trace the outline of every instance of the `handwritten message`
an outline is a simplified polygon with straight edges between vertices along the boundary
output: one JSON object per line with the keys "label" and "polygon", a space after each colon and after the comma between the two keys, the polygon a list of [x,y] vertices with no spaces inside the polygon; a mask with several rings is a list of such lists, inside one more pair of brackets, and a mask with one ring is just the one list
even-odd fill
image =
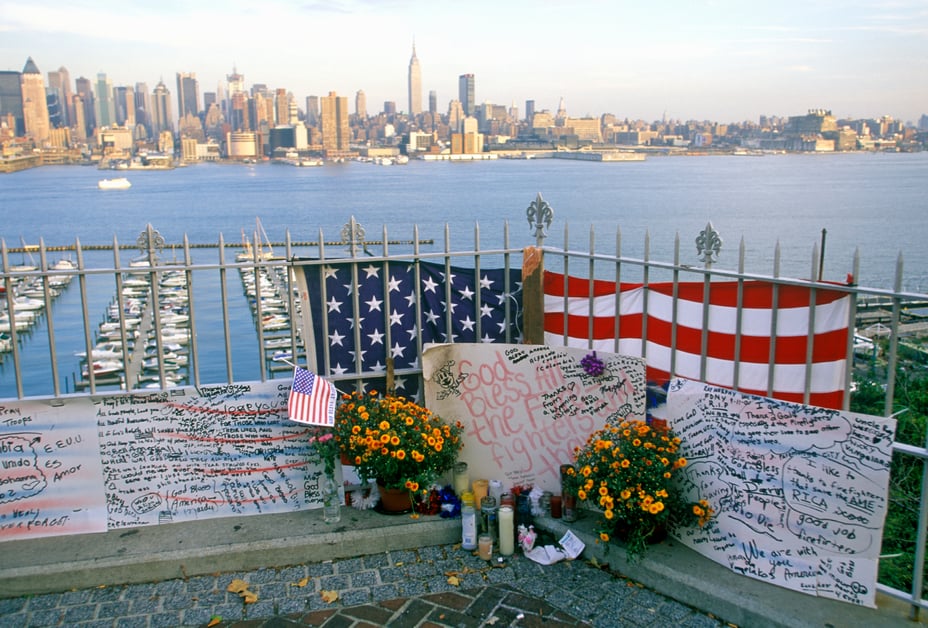
{"label": "handwritten message", "polygon": [[604,373],[596,376],[586,373],[580,363],[587,350],[539,346],[496,344],[446,344],[428,346],[423,354],[426,406],[447,420],[459,420],[465,425],[464,444],[460,458],[470,464],[471,476],[502,480],[505,486],[530,485],[560,493],[559,465],[572,462],[574,449],[584,444],[591,433],[605,424],[632,418],[643,420],[645,413],[645,365],[642,359],[605,353],[596,354],[606,363]]}
{"label": "handwritten message", "polygon": [[879,550],[886,511],[892,445],[896,420],[782,402],[680,379],[671,382],[667,405],[669,424],[682,440],[681,451],[690,463],[684,469],[684,484],[692,500],[706,498],[718,514],[706,528],[681,528],[674,533],[684,544],[738,573],[812,595],[874,607]]}
{"label": "handwritten message", "polygon": [[153,394],[94,398],[110,529],[214,517],[269,513],[321,507],[322,464],[309,447],[306,427],[287,420],[286,402],[291,385],[288,381],[240,384],[170,390]]}
{"label": "handwritten message", "polygon": [[106,505],[103,492],[102,471],[97,442],[97,429],[88,400],[70,402],[67,408],[36,402],[21,402],[0,406],[0,541],[15,540],[36,537],[106,531]]}

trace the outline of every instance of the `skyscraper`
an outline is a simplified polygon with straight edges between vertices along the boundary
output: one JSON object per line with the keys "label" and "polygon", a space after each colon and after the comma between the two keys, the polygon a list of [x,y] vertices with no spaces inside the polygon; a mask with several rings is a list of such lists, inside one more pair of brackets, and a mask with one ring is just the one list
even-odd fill
{"label": "skyscraper", "polygon": [[134,92],[131,86],[118,86],[114,88],[114,104],[116,116],[116,124],[128,128],[130,131],[134,129],[136,121],[136,113]]}
{"label": "skyscraper", "polygon": [[17,137],[24,135],[23,104],[21,78],[21,73],[17,71],[0,71],[0,114],[5,122],[8,114],[13,117],[13,131]]}
{"label": "skyscraper", "polygon": [[319,96],[311,95],[306,98],[306,124],[310,127],[318,127],[319,123]]}
{"label": "skyscraper", "polygon": [[474,115],[475,109],[475,78],[473,73],[459,75],[459,100],[462,106],[465,116],[469,116]]}
{"label": "skyscraper", "polygon": [[96,123],[97,127],[109,127],[115,125],[115,110],[113,96],[112,84],[105,73],[98,73],[96,82],[94,85],[94,107]]}
{"label": "skyscraper", "polygon": [[80,76],[75,81],[75,90],[80,99],[84,114],[80,114],[76,111],[77,103],[75,100],[75,117],[83,119],[83,137],[87,137],[91,136],[96,125],[95,109],[92,83],[90,79]]}
{"label": "skyscraper", "polygon": [[366,95],[363,90],[357,90],[355,98],[355,104],[356,114],[361,120],[367,119]]}
{"label": "skyscraper", "polygon": [[408,77],[408,91],[409,113],[410,117],[416,116],[422,112],[422,93],[421,70],[416,54],[415,47],[413,43],[412,54],[409,62]]}
{"label": "skyscraper", "polygon": [[21,76],[23,117],[25,133],[38,143],[43,142],[48,139],[50,130],[49,115],[44,79],[30,56],[25,65]]}
{"label": "skyscraper", "polygon": [[350,133],[347,97],[337,96],[336,92],[331,91],[328,96],[320,98],[323,148],[327,152],[335,152],[348,151],[350,146]]}
{"label": "skyscraper", "polygon": [[138,81],[135,85],[134,97],[135,101],[135,115],[136,123],[143,126],[145,130],[145,137],[150,137],[152,133],[151,117],[152,113],[151,100],[151,96],[146,83]]}
{"label": "skyscraper", "polygon": [[163,131],[173,131],[173,118],[170,93],[163,81],[159,81],[152,93],[152,111],[151,115],[152,125],[152,132],[155,137]]}
{"label": "skyscraper", "polygon": [[434,114],[438,112],[437,105],[437,92],[434,90],[429,90],[429,108],[428,110],[430,114]]}
{"label": "skyscraper", "polygon": [[63,66],[56,71],[48,71],[48,87],[57,91],[62,108],[62,121],[65,126],[73,126],[75,123],[75,115],[73,107],[73,96],[68,69]]}
{"label": "skyscraper", "polygon": [[179,119],[184,117],[189,113],[196,117],[199,113],[199,94],[198,83],[195,73],[179,73],[175,74],[177,82],[178,114]]}

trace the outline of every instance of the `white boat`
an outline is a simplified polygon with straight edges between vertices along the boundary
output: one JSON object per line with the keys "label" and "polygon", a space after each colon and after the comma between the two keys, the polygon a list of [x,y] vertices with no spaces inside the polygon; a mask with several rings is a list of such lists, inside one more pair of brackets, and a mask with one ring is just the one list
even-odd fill
{"label": "white boat", "polygon": [[4,332],[0,332],[0,353],[7,352],[12,350],[12,341],[11,337],[8,333]]}
{"label": "white boat", "polygon": [[120,178],[103,179],[98,182],[99,189],[106,190],[117,190],[128,189],[131,187],[131,183],[126,177],[118,177]]}
{"label": "white boat", "polygon": [[[91,351],[92,360],[119,359],[124,358],[124,354],[121,342],[114,342],[110,341],[97,344]],[[79,357],[86,357],[86,351],[74,353]]]}

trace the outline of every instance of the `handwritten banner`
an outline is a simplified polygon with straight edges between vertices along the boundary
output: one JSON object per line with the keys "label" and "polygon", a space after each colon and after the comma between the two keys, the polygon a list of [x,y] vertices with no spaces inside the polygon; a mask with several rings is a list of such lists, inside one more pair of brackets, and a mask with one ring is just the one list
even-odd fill
{"label": "handwritten banner", "polygon": [[274,513],[321,506],[322,465],[309,446],[305,426],[286,420],[286,402],[290,387],[290,380],[170,390],[153,394],[94,398],[97,419],[110,528],[117,528],[225,516]]}
{"label": "handwritten banner", "polygon": [[70,401],[67,408],[40,402],[18,402],[0,406],[0,541],[50,536],[106,531],[106,504],[103,491],[102,470],[97,442],[97,429],[89,400]]}
{"label": "handwritten banner", "polygon": [[584,445],[589,434],[606,424],[632,418],[643,420],[645,413],[645,363],[642,359],[605,353],[596,353],[606,363],[603,375],[594,376],[586,373],[580,363],[587,350],[528,345],[486,344],[444,344],[427,346],[423,354],[426,406],[447,420],[459,420],[465,425],[464,444],[460,458],[469,464],[472,478],[499,479],[507,488],[517,485],[535,486],[560,493],[559,465],[572,462],[575,448]]}
{"label": "handwritten banner", "polygon": [[808,594],[874,607],[879,551],[887,506],[890,465],[896,420],[806,406],[748,395],[678,378],[671,383],[666,411],[671,426],[682,440],[681,451],[690,463],[685,467],[684,484],[692,499],[706,498],[718,513],[712,523],[704,528],[686,528],[675,531],[682,543],[738,573]]}

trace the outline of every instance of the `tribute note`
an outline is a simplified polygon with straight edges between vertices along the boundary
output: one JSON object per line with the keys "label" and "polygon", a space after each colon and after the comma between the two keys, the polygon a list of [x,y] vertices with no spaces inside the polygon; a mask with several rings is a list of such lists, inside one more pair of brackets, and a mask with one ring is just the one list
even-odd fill
{"label": "tribute note", "polygon": [[96,427],[89,400],[71,400],[67,407],[27,401],[0,405],[0,541],[15,540],[36,537],[106,531],[106,509],[102,481],[102,471],[97,442]]}
{"label": "tribute note", "polygon": [[586,373],[580,363],[588,351],[535,345],[483,344],[446,344],[428,346],[422,355],[427,407],[447,420],[459,420],[465,425],[464,444],[460,458],[470,464],[471,475],[502,480],[505,486],[530,485],[560,493],[559,465],[573,461],[574,448],[584,445],[589,434],[607,424],[631,418],[643,420],[645,415],[645,362],[638,358],[598,352],[605,365],[604,374],[596,376]]}
{"label": "tribute note", "polygon": [[681,453],[689,460],[682,477],[691,497],[707,499],[718,514],[706,528],[684,528],[675,532],[682,542],[737,573],[813,595],[874,607],[879,552],[886,509],[895,420],[806,406],[748,395],[678,378],[671,383],[666,410],[671,427],[682,440]]}
{"label": "tribute note", "polygon": [[176,389],[152,394],[95,398],[110,528],[115,528],[214,517],[271,513],[321,506],[322,465],[309,446],[305,426],[286,420],[286,403],[291,381],[275,381]]}

